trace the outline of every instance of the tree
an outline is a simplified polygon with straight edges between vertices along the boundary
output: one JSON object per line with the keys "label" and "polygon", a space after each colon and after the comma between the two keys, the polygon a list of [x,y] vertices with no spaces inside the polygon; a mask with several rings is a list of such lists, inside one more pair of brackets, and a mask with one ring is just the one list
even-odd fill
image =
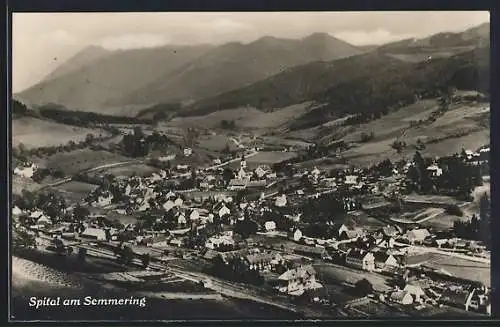
{"label": "tree", "polygon": [[79,221],[83,221],[84,219],[90,215],[90,213],[89,209],[78,204],[73,210],[73,215],[75,220]]}
{"label": "tree", "polygon": [[365,278],[364,278],[355,283],[354,287],[354,291],[355,291],[357,295],[362,296],[366,296],[373,293],[375,291],[371,282]]}
{"label": "tree", "polygon": [[92,143],[94,139],[94,135],[92,133],[88,133],[85,138],[85,143],[88,144]]}
{"label": "tree", "polygon": [[119,249],[118,253],[119,259],[118,257],[119,262],[120,262],[127,265],[131,263],[134,257],[134,254],[132,250],[129,246],[124,246],[120,249]]}
{"label": "tree", "polygon": [[81,261],[85,261],[87,253],[87,249],[82,247],[80,247],[78,251],[78,259]]}
{"label": "tree", "polygon": [[150,258],[151,259],[149,254],[148,253],[144,253],[141,257],[141,260],[144,268],[148,267],[150,262]]}
{"label": "tree", "polygon": [[480,198],[479,204],[480,208],[480,235],[481,239],[485,244],[490,245],[491,235],[491,219],[490,215],[491,213],[490,200],[488,194],[484,193]]}

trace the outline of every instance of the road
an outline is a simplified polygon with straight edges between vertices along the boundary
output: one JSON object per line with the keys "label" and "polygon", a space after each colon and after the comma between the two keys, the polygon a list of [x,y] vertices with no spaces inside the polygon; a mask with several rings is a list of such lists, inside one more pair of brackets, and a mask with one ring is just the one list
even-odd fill
{"label": "road", "polygon": [[[462,254],[454,252],[444,251],[434,247],[419,246],[411,245],[412,248],[432,253],[440,254],[467,260],[481,263],[490,264],[491,264],[491,260],[487,258],[477,257]],[[398,242],[393,243],[398,246],[408,246],[408,244]]]}

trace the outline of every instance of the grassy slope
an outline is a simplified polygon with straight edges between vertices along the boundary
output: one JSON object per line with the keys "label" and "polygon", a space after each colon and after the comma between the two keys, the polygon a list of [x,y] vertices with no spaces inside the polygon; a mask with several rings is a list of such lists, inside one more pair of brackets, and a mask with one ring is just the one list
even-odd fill
{"label": "grassy slope", "polygon": [[93,129],[71,126],[31,117],[23,117],[12,121],[12,145],[16,147],[19,143],[23,143],[28,148],[32,148],[50,146],[56,146],[66,144],[71,140],[76,142],[84,140],[87,134],[91,133],[95,136],[103,135],[104,136],[110,134],[102,129]]}

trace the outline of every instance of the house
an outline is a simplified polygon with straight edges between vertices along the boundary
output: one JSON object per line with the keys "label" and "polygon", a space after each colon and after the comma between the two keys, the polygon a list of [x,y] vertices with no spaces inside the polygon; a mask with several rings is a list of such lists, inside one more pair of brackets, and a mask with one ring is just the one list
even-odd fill
{"label": "house", "polygon": [[185,172],[189,170],[189,165],[184,165],[186,164],[182,165],[180,164],[176,166],[176,170],[179,171],[183,172],[183,171]]}
{"label": "house", "polygon": [[408,231],[406,235],[411,245],[412,244],[419,243],[421,244],[430,234],[428,230],[426,229],[416,229]]}
{"label": "house", "polygon": [[163,208],[167,211],[169,211],[173,208],[175,207],[175,203],[173,201],[169,200],[163,204]]}
{"label": "house", "polygon": [[264,225],[266,233],[267,232],[275,232],[276,230],[276,223],[273,221],[266,221]]}
{"label": "house", "polygon": [[166,197],[165,195],[166,199],[172,199],[176,197],[176,195],[173,191],[169,191],[166,195]]}
{"label": "house", "polygon": [[285,194],[281,194],[283,195],[277,196],[275,202],[275,206],[280,207],[285,207],[287,204],[287,198]]}
{"label": "house", "polygon": [[363,235],[363,232],[361,228],[350,228],[346,230],[344,230],[340,233],[339,238],[341,240],[353,240]]}
{"label": "house", "polygon": [[175,153],[170,155],[158,157],[158,160],[162,162],[170,161],[175,159],[176,157]]}
{"label": "house", "polygon": [[43,226],[51,224],[51,222],[50,218],[43,214],[40,216],[39,217],[36,222],[39,225],[45,225]]}
{"label": "house", "polygon": [[389,225],[382,228],[382,233],[384,237],[391,238],[395,237],[398,233],[398,230],[393,226],[392,226]]}
{"label": "house", "polygon": [[356,185],[358,182],[358,176],[356,175],[346,175],[345,178],[344,183],[348,185]]}
{"label": "house", "polygon": [[445,290],[442,295],[440,300],[444,303],[453,306],[469,311],[472,300],[474,295],[476,291],[475,288],[469,287],[471,288],[454,287],[450,287]]}
{"label": "house", "polygon": [[278,277],[278,283],[275,288],[278,289],[279,292],[284,293],[291,295],[301,295],[307,290],[318,289],[324,287],[316,281],[316,273],[312,265],[307,265],[305,266],[301,266],[288,270]]}
{"label": "house", "polygon": [[185,226],[183,225],[187,224],[187,220],[184,214],[179,212],[176,216],[177,220],[177,224],[180,226]]}
{"label": "house", "polygon": [[403,290],[399,290],[392,293],[391,293],[390,297],[390,301],[400,304],[405,305],[411,305],[413,302],[413,297],[407,292]]}
{"label": "house", "polygon": [[255,253],[244,256],[244,262],[250,270],[265,271],[271,269],[273,265],[278,264],[284,260],[279,255],[271,253]]}
{"label": "house", "polygon": [[234,246],[235,242],[232,236],[233,235],[225,234],[221,234],[223,235],[218,235],[210,237],[205,243],[205,247],[212,250],[217,250],[219,247],[224,246]]}
{"label": "house", "polygon": [[373,252],[375,267],[379,269],[384,269],[387,267],[397,267],[400,265],[399,264],[397,260],[393,255],[386,253],[382,251],[376,251],[378,252]]}
{"label": "house", "polygon": [[107,239],[105,230],[101,228],[98,228],[88,227],[81,233],[81,237],[84,238],[92,239],[100,241],[104,241]]}
{"label": "house", "polygon": [[298,242],[302,239],[303,235],[300,229],[297,229],[299,228],[291,230],[288,234],[288,238],[296,242]]}
{"label": "house", "polygon": [[182,198],[178,197],[174,202],[174,205],[178,207],[182,206],[182,205],[184,202]]}
{"label": "house", "polygon": [[246,188],[249,181],[248,179],[244,178],[237,178],[239,179],[234,179],[230,180],[228,188],[230,190],[242,190]]}
{"label": "house", "polygon": [[15,206],[12,210],[12,215],[14,216],[18,216],[22,214],[23,212],[19,207]]}
{"label": "house", "polygon": [[437,177],[441,176],[443,172],[441,168],[438,166],[434,164],[430,166],[425,170],[427,170],[431,177]]}
{"label": "house", "polygon": [[218,214],[219,217],[223,217],[230,214],[231,213],[230,209],[226,206],[224,202],[220,202],[215,206],[215,210],[216,214]]}
{"label": "house", "polygon": [[409,293],[413,298],[415,302],[420,302],[422,301],[424,296],[425,296],[425,293],[421,286],[410,283],[408,283],[403,290]]}
{"label": "house", "polygon": [[190,213],[189,214],[189,219],[192,221],[196,221],[196,220],[200,219],[200,212],[196,209],[192,209]]}
{"label": "house", "polygon": [[34,173],[38,168],[38,166],[33,163],[30,164],[26,166],[18,167],[17,166],[14,170],[14,174],[20,176],[27,178],[32,178],[34,174]]}
{"label": "house", "polygon": [[327,251],[324,247],[314,246],[301,245],[297,245],[295,246],[294,247],[294,252],[301,255],[309,257],[316,258],[324,260],[330,260],[331,258]]}
{"label": "house", "polygon": [[171,245],[179,247],[183,246],[184,242],[182,239],[176,238],[174,238],[170,240],[169,243]]}
{"label": "house", "polygon": [[254,172],[257,177],[257,178],[261,179],[264,178],[267,172],[260,166],[256,168]]}
{"label": "house", "polygon": [[184,156],[188,157],[192,155],[193,151],[191,148],[185,148],[183,151]]}
{"label": "house", "polygon": [[245,179],[247,177],[247,173],[245,171],[243,167],[241,167],[237,175],[238,179]]}
{"label": "house", "polygon": [[163,247],[167,247],[169,243],[169,239],[168,237],[164,235],[160,235],[160,236],[150,238],[146,240],[146,246],[156,248]]}
{"label": "house", "polygon": [[362,250],[356,249],[350,249],[346,256],[346,265],[355,268],[368,271],[373,271],[375,268],[375,260],[374,255],[370,252]]}

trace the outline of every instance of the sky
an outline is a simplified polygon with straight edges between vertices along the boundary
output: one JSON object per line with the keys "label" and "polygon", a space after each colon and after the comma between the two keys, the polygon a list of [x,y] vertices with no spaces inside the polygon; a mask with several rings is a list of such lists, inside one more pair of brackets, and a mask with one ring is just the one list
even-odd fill
{"label": "sky", "polygon": [[271,36],[287,38],[300,38],[316,32],[326,33],[356,45],[381,44],[411,37],[423,37],[443,31],[457,32],[489,21],[489,13],[484,11],[452,12],[436,11],[420,12],[235,12],[147,13],[14,13],[12,21],[12,84],[13,92],[19,92],[39,82],[59,65],[83,49],[91,45],[101,46],[108,49],[127,49],[159,46],[169,44],[192,44],[207,43],[220,44],[232,41],[250,42],[263,36]]}

